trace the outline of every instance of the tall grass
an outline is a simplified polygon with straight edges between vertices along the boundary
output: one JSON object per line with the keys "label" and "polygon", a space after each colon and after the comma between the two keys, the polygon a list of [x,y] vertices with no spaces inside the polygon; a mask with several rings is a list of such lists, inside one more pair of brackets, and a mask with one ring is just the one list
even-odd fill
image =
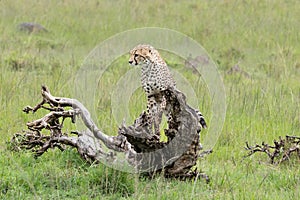
{"label": "tall grass", "polygon": [[[300,123],[300,52],[299,39],[300,27],[299,16],[300,5],[297,0],[283,1],[242,1],[238,0],[210,1],[134,1],[84,1],[76,2],[68,0],[62,1],[35,1],[17,2],[4,0],[0,2],[0,133],[0,199],[171,199],[298,199],[300,195],[299,162],[276,166],[265,163],[266,158],[262,155],[244,159],[244,142],[257,143],[262,141],[271,142],[280,135],[299,135]],[[27,105],[32,105],[40,100],[40,84],[46,84],[58,96],[73,96],[74,75],[86,56],[95,46],[108,37],[125,30],[146,26],[168,27],[184,33],[193,38],[203,46],[217,64],[225,85],[227,98],[227,112],[224,127],[212,154],[205,159],[199,161],[199,167],[211,176],[212,182],[207,185],[199,179],[189,182],[166,180],[161,177],[150,179],[144,179],[134,175],[116,171],[102,165],[90,166],[83,162],[74,150],[58,151],[50,151],[38,159],[34,159],[31,153],[12,152],[8,150],[6,142],[11,138],[12,134],[26,128],[24,123],[44,114],[40,111],[35,116],[22,114],[21,109]],[[99,83],[99,87],[106,88],[97,103],[99,113],[98,120],[100,125],[107,133],[112,134],[116,132],[118,124],[113,122],[111,118],[110,97],[111,89],[119,77],[129,69],[126,56],[115,61]],[[20,22],[38,22],[48,29],[48,33],[29,34],[18,31],[16,27]],[[203,101],[199,106],[204,115],[210,118],[210,100],[204,83],[195,90]],[[138,90],[132,97],[130,111],[132,116],[136,116],[144,107],[145,100],[142,91]],[[192,81],[196,79],[191,71],[185,70],[183,62],[175,58],[167,60],[171,67],[182,73],[184,77]],[[238,73],[228,74],[227,71],[236,64],[251,76],[248,77]],[[77,128],[66,123],[66,131]]]}

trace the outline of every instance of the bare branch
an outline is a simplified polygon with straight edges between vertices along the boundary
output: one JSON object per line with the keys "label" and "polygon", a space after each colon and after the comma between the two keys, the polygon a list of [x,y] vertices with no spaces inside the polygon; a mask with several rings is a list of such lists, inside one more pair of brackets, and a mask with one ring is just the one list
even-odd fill
{"label": "bare branch", "polygon": [[245,149],[250,152],[244,157],[249,157],[257,152],[261,152],[267,154],[270,159],[271,164],[278,164],[285,161],[290,160],[292,154],[296,154],[296,158],[297,156],[300,160],[300,137],[296,136],[289,136],[287,135],[283,140],[282,137],[279,137],[279,140],[274,140],[274,146],[269,145],[263,142],[262,143],[261,145],[255,144],[257,145],[251,146],[246,141],[246,145]]}

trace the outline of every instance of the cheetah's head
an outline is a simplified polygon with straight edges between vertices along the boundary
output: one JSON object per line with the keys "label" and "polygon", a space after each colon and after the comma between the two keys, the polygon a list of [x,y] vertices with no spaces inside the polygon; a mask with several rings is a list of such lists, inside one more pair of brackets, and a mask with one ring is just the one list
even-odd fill
{"label": "cheetah's head", "polygon": [[130,53],[129,64],[134,65],[138,65],[149,64],[149,62],[153,62],[155,60],[152,60],[158,56],[159,57],[158,51],[153,48],[152,46],[148,45],[140,44],[131,50]]}

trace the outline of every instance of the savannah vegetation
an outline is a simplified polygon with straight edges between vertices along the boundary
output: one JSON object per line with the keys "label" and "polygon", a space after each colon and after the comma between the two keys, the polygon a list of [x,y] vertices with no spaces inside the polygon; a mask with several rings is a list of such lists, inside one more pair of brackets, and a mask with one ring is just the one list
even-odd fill
{"label": "savannah vegetation", "polygon": [[[0,5],[0,185],[0,199],[300,199],[300,174],[299,159],[277,165],[271,165],[265,155],[255,155],[247,158],[243,158],[247,153],[244,149],[246,140],[251,144],[272,141],[280,136],[300,134],[300,6],[297,0],[286,1],[282,0],[274,1],[264,0],[244,1],[240,0],[204,1],[158,1],[69,1],[15,1],[1,0]],[[225,87],[227,109],[225,123],[212,153],[203,159],[199,160],[198,167],[211,177],[211,181],[208,185],[202,180],[184,181],[165,179],[160,176],[148,179],[112,169],[103,165],[89,165],[82,160],[75,150],[69,149],[65,151],[53,150],[36,159],[30,152],[15,152],[10,150],[10,140],[13,134],[26,128],[26,122],[33,120],[35,116],[23,114],[22,108],[27,105],[33,105],[40,100],[40,86],[45,83],[56,96],[73,97],[74,76],[88,54],[93,48],[110,36],[129,29],[154,26],[174,29],[187,35],[201,44],[216,63]],[[127,63],[128,55],[124,55],[113,63],[98,85],[102,92],[96,105],[98,112],[97,121],[105,133],[115,133],[119,125],[111,119],[110,108],[110,92],[119,77],[131,68]],[[203,82],[201,87],[196,90],[201,102],[198,106],[209,122],[212,114],[210,110],[210,98]],[[132,96],[130,111],[133,116],[139,113],[145,107],[145,97],[140,89]],[[49,31],[29,34],[18,30],[17,25],[23,22],[35,22],[43,25]],[[179,59],[171,58],[167,60],[170,67],[180,71],[188,80],[194,80],[193,70],[185,70],[185,64]],[[70,123],[65,123],[66,133],[77,128]],[[233,66],[237,66],[241,71],[229,73]],[[208,131],[204,130],[201,134],[205,136]],[[46,113],[36,113],[40,116]]]}

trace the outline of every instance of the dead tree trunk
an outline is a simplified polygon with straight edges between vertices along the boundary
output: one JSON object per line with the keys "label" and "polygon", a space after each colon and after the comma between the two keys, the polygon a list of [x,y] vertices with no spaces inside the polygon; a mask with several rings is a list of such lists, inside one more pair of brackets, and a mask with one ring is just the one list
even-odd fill
{"label": "dead tree trunk", "polygon": [[[197,169],[191,170],[196,164],[201,148],[199,137],[200,130],[205,124],[204,118],[194,109],[187,105],[184,94],[177,90],[166,90],[154,97],[159,99],[161,95],[165,95],[167,102],[166,108],[171,114],[172,120],[168,122],[168,129],[164,130],[167,137],[167,142],[162,142],[153,134],[152,129],[145,121],[146,114],[143,112],[135,121],[133,125],[129,126],[121,125],[116,136],[109,136],[100,131],[91,118],[87,109],[78,101],[74,99],[52,96],[50,92],[46,86],[42,86],[42,94],[43,100],[33,108],[28,106],[22,110],[27,113],[35,112],[39,109],[46,109],[51,111],[43,117],[32,122],[26,123],[29,130],[22,133],[15,134],[12,139],[12,148],[17,150],[24,149],[30,149],[34,151],[36,156],[40,156],[50,148],[58,148],[63,151],[67,146],[75,147],[82,158],[89,162],[113,162],[116,158],[116,152],[120,152],[124,154],[127,162],[137,171],[150,175],[161,172],[167,177],[191,178],[201,174],[208,182],[208,177],[204,174],[200,173]],[[74,124],[77,117],[81,118],[88,130],[80,132],[62,133],[63,124],[66,118],[70,118]],[[41,132],[44,129],[48,129],[51,133],[46,135]],[[102,149],[104,144],[109,150],[108,152]]]}

